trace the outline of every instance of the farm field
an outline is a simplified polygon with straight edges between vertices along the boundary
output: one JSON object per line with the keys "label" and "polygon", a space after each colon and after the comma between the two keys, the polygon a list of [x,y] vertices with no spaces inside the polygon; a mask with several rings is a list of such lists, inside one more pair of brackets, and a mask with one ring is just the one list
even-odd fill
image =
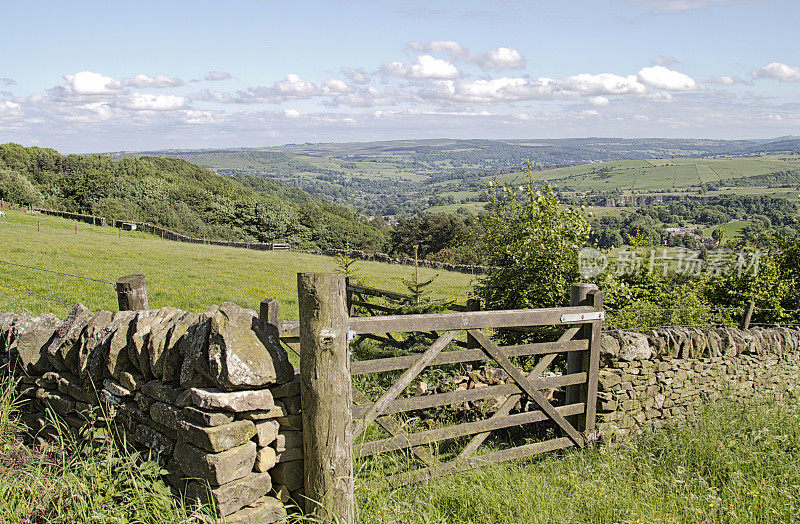
{"label": "farm field", "polygon": [[[139,273],[146,275],[151,308],[171,306],[190,311],[204,311],[208,306],[230,300],[244,307],[257,309],[261,300],[271,298],[280,299],[282,319],[297,319],[296,273],[311,271],[329,272],[335,270],[335,264],[329,257],[295,252],[261,252],[242,249],[164,241],[151,235],[138,232],[126,232],[79,223],[77,235],[74,221],[16,211],[6,211],[7,216],[0,219],[0,260],[55,270],[112,282],[124,275]],[[34,314],[50,312],[63,316],[69,306],[16,291],[7,286],[50,297],[71,304],[80,302],[92,310],[116,310],[116,293],[110,285],[0,264],[0,311],[28,311]],[[397,291],[406,290],[399,279],[409,277],[412,267],[371,262],[357,262],[358,274],[366,285]],[[434,297],[465,301],[472,276],[458,273],[441,272],[432,286]],[[420,278],[429,278],[438,272],[422,268]],[[41,222],[41,231],[37,231],[37,221]]]}

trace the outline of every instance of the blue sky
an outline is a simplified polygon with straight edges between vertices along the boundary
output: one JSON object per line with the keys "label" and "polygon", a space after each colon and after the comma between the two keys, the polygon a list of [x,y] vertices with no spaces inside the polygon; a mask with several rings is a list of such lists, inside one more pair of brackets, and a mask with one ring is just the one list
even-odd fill
{"label": "blue sky", "polygon": [[800,48],[795,37],[800,5],[796,0],[609,0],[385,1],[347,0],[304,2],[273,0],[192,1],[20,2],[4,8],[0,26],[0,140],[55,147],[67,153],[185,147],[263,146],[297,142],[356,141],[408,138],[535,138],[583,136],[753,138],[800,134]]}

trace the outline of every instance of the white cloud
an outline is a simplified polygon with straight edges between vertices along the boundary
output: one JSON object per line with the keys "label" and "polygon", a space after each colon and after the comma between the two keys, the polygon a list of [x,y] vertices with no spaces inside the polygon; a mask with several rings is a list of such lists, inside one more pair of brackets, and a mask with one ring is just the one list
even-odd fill
{"label": "white cloud", "polygon": [[652,66],[641,69],[638,74],[639,81],[644,84],[658,89],[680,91],[697,90],[701,87],[689,76],[662,66]]}
{"label": "white cloud", "polygon": [[207,73],[204,79],[208,81],[222,81],[232,79],[233,77],[232,75],[226,72],[218,71],[211,71]]}
{"label": "white cloud", "polygon": [[664,13],[689,11],[707,8],[714,5],[739,3],[743,0],[626,0],[630,3],[646,6],[654,13]]}
{"label": "white cloud", "polygon": [[8,101],[2,101],[0,104],[0,117],[13,117],[22,116],[23,112],[22,112],[20,104],[14,102]]}
{"label": "white cloud", "polygon": [[164,75],[157,75],[152,77],[142,74],[138,74],[133,77],[123,79],[121,84],[128,87],[145,88],[159,88],[176,87],[184,85],[183,80],[176,78],[170,78]]}
{"label": "white cloud", "polygon": [[288,118],[299,118],[301,114],[298,110],[294,109],[288,109],[284,110],[284,115]]}
{"label": "white cloud", "polygon": [[480,60],[478,64],[482,69],[498,71],[509,70],[524,69],[526,61],[524,57],[516,49],[508,47],[499,47],[499,48],[487,51]]}
{"label": "white cloud", "polygon": [[7,86],[16,85],[17,83],[14,79],[7,77],[2,77],[1,79],[0,77],[0,82],[2,85]]}
{"label": "white cloud", "polygon": [[652,65],[663,66],[668,67],[669,66],[678,64],[679,62],[676,58],[662,55],[657,55],[652,61]]}
{"label": "white cloud", "polygon": [[123,106],[133,110],[170,111],[183,108],[187,102],[184,97],[168,94],[161,94],[157,95],[151,94],[133,93],[123,104]]}
{"label": "white cloud", "polygon": [[785,64],[777,62],[773,62],[753,72],[753,76],[757,78],[765,78],[776,79],[783,82],[800,82],[800,67]]}
{"label": "white cloud", "polygon": [[599,107],[608,106],[610,102],[609,99],[603,96],[594,96],[596,97],[591,97],[589,100],[590,104],[594,105]]}
{"label": "white cloud", "polygon": [[418,52],[446,54],[453,58],[475,64],[483,70],[488,71],[498,71],[524,69],[526,61],[522,54],[514,48],[508,47],[500,47],[487,51],[482,55],[475,55],[455,41],[432,41],[427,43],[417,42],[409,43],[410,48]]}
{"label": "white cloud", "polygon": [[352,88],[343,81],[336,79],[329,79],[320,83],[316,83],[304,80],[295,74],[288,74],[284,79],[276,82],[270,86],[258,86],[240,90],[234,95],[224,92],[203,90],[190,96],[194,99],[198,100],[222,103],[250,104],[255,103],[278,103],[290,100],[298,100],[324,96],[339,96],[351,92]]}
{"label": "white cloud", "polygon": [[341,72],[354,84],[365,84],[369,82],[369,77],[363,70],[356,68],[348,67],[346,66],[341,68]]}
{"label": "white cloud", "polygon": [[106,77],[100,74],[88,71],[83,71],[72,75],[63,75],[66,82],[66,87],[69,92],[79,95],[100,95],[115,94],[120,92],[120,83],[110,77]]}
{"label": "white cloud", "polygon": [[563,89],[567,91],[573,91],[581,95],[611,95],[634,94],[641,94],[646,91],[646,87],[639,82],[636,76],[631,75],[626,77],[608,73],[596,74],[590,74],[584,73],[577,75],[568,77],[561,82]]}
{"label": "white cloud", "polygon": [[644,95],[643,99],[653,102],[670,102],[674,101],[674,97],[670,93],[663,91],[659,92],[651,93]]}
{"label": "white cloud", "polygon": [[460,74],[459,70],[452,63],[445,60],[435,58],[429,55],[420,55],[414,64],[392,61],[383,64],[382,71],[385,75],[393,77],[411,79],[452,79],[457,78]]}

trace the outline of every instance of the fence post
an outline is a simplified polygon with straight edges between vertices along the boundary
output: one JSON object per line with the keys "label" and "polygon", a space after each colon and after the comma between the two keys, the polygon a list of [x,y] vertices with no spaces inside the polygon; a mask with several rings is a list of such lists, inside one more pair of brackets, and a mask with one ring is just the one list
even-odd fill
{"label": "fence post", "polygon": [[[567,374],[578,373],[587,373],[587,383],[567,386],[565,404],[585,403],[585,410],[583,414],[571,417],[571,421],[577,430],[588,434],[594,430],[595,424],[597,391],[598,385],[600,339],[602,324],[601,320],[582,326],[577,337],[589,340],[589,350],[580,352],[568,352],[567,357]],[[570,306],[592,306],[598,310],[602,310],[602,293],[595,284],[577,283],[571,286],[570,301]]]}
{"label": "fence post", "polygon": [[277,329],[279,325],[280,301],[273,299],[265,299],[260,304],[259,319],[263,322],[272,325]]}
{"label": "fence post", "polygon": [[144,274],[135,274],[122,277],[118,279],[115,286],[118,296],[119,311],[126,311],[145,310],[149,309],[149,305]]}
{"label": "fence post", "polygon": [[348,340],[349,322],[346,306],[346,287],[344,274],[298,273],[298,289],[300,349],[300,376],[304,450],[305,510],[327,523],[337,518],[348,524],[354,523],[355,504],[353,474],[352,393]]}
{"label": "fence post", "polygon": [[748,305],[740,327],[743,331],[749,329],[752,317],[755,307],[755,300],[749,300]]}
{"label": "fence post", "polygon": [[[480,311],[481,307],[481,300],[476,298],[471,298],[466,300],[466,311]],[[477,340],[471,335],[467,333],[467,342],[468,348],[479,348],[481,347]]]}

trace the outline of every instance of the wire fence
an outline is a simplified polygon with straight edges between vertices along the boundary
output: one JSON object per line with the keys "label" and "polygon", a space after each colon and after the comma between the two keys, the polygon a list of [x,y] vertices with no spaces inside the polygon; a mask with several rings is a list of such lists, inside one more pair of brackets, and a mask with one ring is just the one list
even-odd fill
{"label": "wire fence", "polygon": [[[748,308],[744,307],[696,307],[692,308],[607,308],[604,331],[616,331],[635,330],[639,331],[678,327],[742,327]],[[760,308],[754,307],[751,312],[752,321],[746,322],[747,326],[795,326],[800,325],[800,310],[780,308]]]}
{"label": "wire fence", "polygon": [[[102,279],[80,275],[44,268],[2,260],[0,260],[0,264],[8,266],[31,270],[66,277],[74,278],[82,280],[111,286],[116,292],[117,288],[116,283]],[[73,307],[77,302],[70,302],[63,300],[38,292],[31,291],[15,286],[0,282],[0,287],[9,290],[66,306]]]}

